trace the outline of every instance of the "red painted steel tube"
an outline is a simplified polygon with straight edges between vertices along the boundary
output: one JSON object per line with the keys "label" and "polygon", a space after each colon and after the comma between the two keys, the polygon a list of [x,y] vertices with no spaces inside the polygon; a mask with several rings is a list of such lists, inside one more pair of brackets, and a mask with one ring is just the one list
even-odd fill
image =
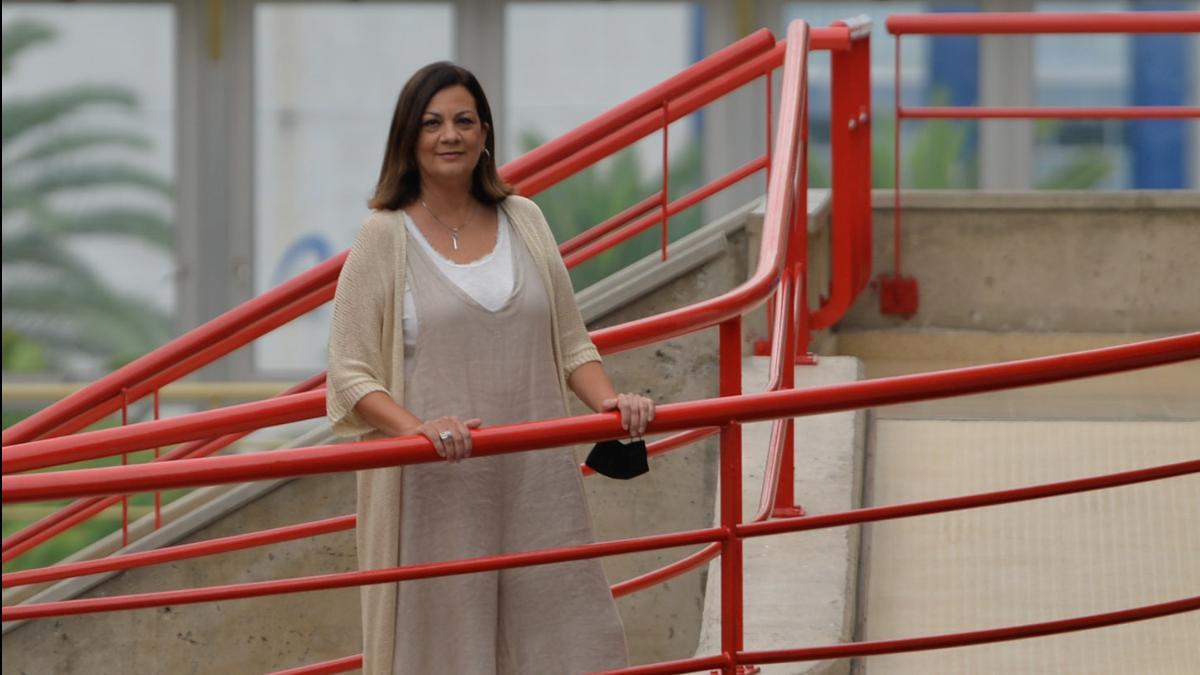
{"label": "red painted steel tube", "polygon": [[[743,665],[824,660],[950,648],[1029,638],[1097,628],[1163,617],[1200,609],[1200,596],[1084,617],[962,633],[892,640],[851,643],[786,650],[752,651],[739,651],[729,663]],[[724,659],[725,654],[630,667],[612,671],[604,671],[609,675],[665,675],[691,673],[706,668],[718,666],[718,659]]]}
{"label": "red painted steel tube", "polygon": [[1200,595],[1187,598],[1129,609],[1067,619],[951,634],[902,639],[852,643],[795,649],[746,652],[737,654],[738,662],[757,664],[808,661],[942,649],[1022,639],[1099,628],[1200,610]]}
{"label": "red painted steel tube", "polygon": [[512,568],[709,543],[723,538],[727,535],[721,527],[675,533],[493,556],[382,569],[335,573],[260,582],[248,582],[203,588],[143,593],[130,595],[80,599],[3,607],[2,617],[4,621],[11,621],[215,601],[341,588]]}
{"label": "red painted steel tube", "polygon": [[332,660],[273,672],[268,675],[326,675],[334,673],[347,672],[362,668],[362,654]]}
{"label": "red painted steel tube", "polygon": [[1085,107],[969,107],[957,106],[923,107],[911,106],[898,109],[898,117],[913,119],[1193,119],[1200,118],[1200,107],[1168,106]]}
{"label": "red painted steel tube", "polygon": [[761,29],[701,60],[659,84],[585,123],[574,130],[527,153],[505,165],[504,179],[515,184],[521,182],[543,167],[556,163],[584,147],[612,134],[641,117],[656,110],[664,100],[673,99],[728,71],[732,66],[739,64],[772,47],[776,42],[768,29]]}
{"label": "red painted steel tube", "polygon": [[721,553],[721,543],[712,543],[699,551],[666,566],[613,585],[612,590],[614,597],[618,598],[639,591],[687,572],[707,562]]}
{"label": "red painted steel tube", "polygon": [[[725,527],[708,529],[483,558],[368,571],[339,573],[264,582],[255,582],[206,588],[55,602],[4,608],[4,621],[191,603],[353,586],[481,571],[721,541],[727,538]],[[853,510],[839,513],[739,525],[731,533],[737,537],[751,537],[811,530],[1043,498],[1162,479],[1200,472],[1200,459],[1118,473],[961,497]]]}
{"label": "red painted steel tube", "polygon": [[724,672],[736,673],[733,655],[718,655],[698,657],[635,666],[614,671],[600,671],[608,675],[619,673],[625,675],[665,675],[677,673],[692,673],[719,668]]}
{"label": "red painted steel tube", "polygon": [[[154,551],[126,554],[102,559],[63,564],[11,573],[3,574],[3,587],[17,586],[97,573],[156,564],[237,550],[354,528],[356,520],[355,514],[328,519],[189,544],[158,549]],[[650,443],[647,450],[649,456],[657,456],[718,433],[718,427],[708,427],[685,432]],[[595,475],[595,471],[581,464],[583,476]],[[663,578],[674,576],[668,573]],[[108,506],[102,503],[101,508]]]}
{"label": "red painted steel tube", "polygon": [[645,214],[659,204],[661,200],[661,195],[657,193],[648,197],[597,225],[590,228],[560,245],[559,251],[561,255],[565,256],[577,250],[583,246],[627,224],[636,218]]}
{"label": "red painted steel tube", "polygon": [[328,285],[335,284],[348,251],[325,261],[302,273],[288,282],[248,301],[104,377],[81,390],[13,425],[3,431],[2,442],[5,447],[36,439],[66,419],[77,416],[119,395],[122,386],[134,386],[225,335],[234,327],[251,323],[254,319],[301,298]]}
{"label": "red painted steel tube", "polygon": [[893,275],[898,278],[902,275],[901,216],[901,179],[903,159],[901,153],[901,91],[902,87],[901,70],[901,56],[900,35],[894,41],[894,88],[893,160]]}
{"label": "red painted steel tube", "polygon": [[765,300],[778,280],[787,246],[787,221],[792,211],[795,194],[792,183],[802,155],[800,141],[803,94],[807,59],[807,49],[788,49],[785,56],[785,70],[780,102],[780,118],[770,179],[758,266],[752,277],[738,287],[716,298],[687,307],[596,331],[591,336],[601,353],[642,346],[711,326],[749,311]]}
{"label": "red painted steel tube", "polygon": [[831,119],[832,163],[832,227],[831,277],[828,295],[811,315],[811,328],[818,330],[831,326],[841,319],[871,276],[871,129],[870,40],[855,41],[850,50],[831,54],[832,107]]}
{"label": "red painted steel tube", "polygon": [[736,529],[739,536],[757,536],[804,531],[931,514],[970,508],[975,508],[1121,486],[1196,473],[1200,473],[1200,459],[1098,476],[962,496],[901,504],[862,508],[843,512],[806,516],[790,519],[743,524]]}
{"label": "red painted steel tube", "polygon": [[[159,387],[176,380],[248,344],[255,339],[292,320],[322,305],[333,297],[336,283],[329,283],[287,304],[264,313],[239,326],[233,328],[222,337],[181,360],[163,368],[150,377],[131,387],[131,399],[137,400]],[[53,428],[45,437],[56,437],[72,433],[103,417],[119,405],[111,399]]]}
{"label": "red painted steel tube", "polygon": [[122,554],[94,560],[89,560],[3,574],[3,587],[6,588],[98,573],[146,566],[222,553],[355,528],[356,516],[351,514],[316,521],[255,532],[134,553]]}
{"label": "red painted steel tube", "polygon": [[1101,13],[1055,13],[987,12],[980,13],[896,14],[886,18],[886,29],[894,35],[911,34],[1044,34],[1067,33],[1177,33],[1200,32],[1200,12],[1123,12]]}
{"label": "red painted steel tube", "polygon": [[115,427],[69,436],[33,441],[5,448],[2,463],[4,475],[146,449],[159,445],[173,444],[210,436],[239,431],[251,431],[275,425],[311,419],[325,414],[325,391],[310,391],[193,413],[121,427]]}
{"label": "red painted steel tube", "polygon": [[[3,542],[4,563],[65,530],[101,511],[109,505],[104,498],[88,498],[77,501],[5,538]],[[223,449],[235,441],[247,435],[251,431],[244,431],[212,439],[188,443],[152,461],[172,461],[183,458],[208,456]],[[308,391],[325,385],[325,373],[320,373],[288,388],[276,396]]]}
{"label": "red painted steel tube", "polygon": [[[722,427],[720,449],[720,513],[721,529],[725,536],[722,542],[720,581],[721,585],[721,643],[723,653],[731,654],[743,648],[743,599],[742,540],[734,535],[735,527],[742,521],[742,441],[741,426],[735,422]],[[740,316],[720,324],[720,393],[724,396],[735,396],[741,393],[741,345]]]}
{"label": "red painted steel tube", "polygon": [[[521,194],[532,195],[625,148],[661,128],[662,120],[660,113],[652,111],[619,131],[583,148],[555,164],[547,166],[516,185]],[[673,122],[687,115],[754,80],[781,65],[787,44],[782,42],[768,51],[726,73],[712,79],[698,89],[673,101],[669,111],[668,119]]]}
{"label": "red painted steel tube", "polygon": [[[564,264],[570,269],[600,254],[649,229],[662,221],[663,211],[648,214],[639,221],[624,227],[579,248],[564,257]],[[666,211],[667,215],[675,215],[697,204],[712,195],[740,181],[764,168],[767,162],[766,157],[760,157],[732,171],[724,176],[681,197],[667,206]]]}
{"label": "red painted steel tube", "polygon": [[[659,406],[649,434],[708,426],[832,412],[1035,385],[1166,364],[1200,358],[1200,332],[1093,350],[987,365],[785,391],[760,393]],[[439,461],[427,438],[392,438],[316,447],[277,450],[264,453],[39,474],[8,475],[1,478],[4,504],[91,495],[238,482]],[[574,444],[621,437],[624,433],[615,412],[483,428],[473,435],[474,455],[481,456]]]}
{"label": "red painted steel tube", "polygon": [[669,216],[668,210],[669,202],[669,128],[670,124],[669,109],[669,100],[664,100],[662,106],[662,185],[660,193],[661,247],[661,260],[667,260],[667,248],[669,237]]}

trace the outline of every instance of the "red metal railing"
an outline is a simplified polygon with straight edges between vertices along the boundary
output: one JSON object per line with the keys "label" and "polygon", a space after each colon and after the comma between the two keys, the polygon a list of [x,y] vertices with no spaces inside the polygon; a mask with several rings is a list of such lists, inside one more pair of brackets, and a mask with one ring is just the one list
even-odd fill
{"label": "red metal railing", "polygon": [[[823,528],[1060,495],[1200,472],[1200,460],[1051,484],[962,497],[779,520],[766,519],[781,462],[769,460],[757,522],[741,523],[740,423],[958,395],[1069,379],[1200,358],[1200,333],[1080,353],[950,371],[788,391],[792,349],[808,317],[804,293],[806,259],[798,254],[805,229],[804,118],[807,26],[797,21],[789,30],[778,136],[772,159],[760,265],[749,281],[723,296],[697,305],[694,314],[679,310],[595,333],[594,340],[607,353],[719,324],[721,398],[662,406],[650,431],[691,430],[670,442],[678,444],[703,432],[696,427],[718,426],[721,434],[721,526],[708,529],[469,560],[196,589],[4,607],[5,621],[363,585],[705,543],[710,547],[663,570],[615,587],[613,592],[681,571],[712,549],[722,552],[722,654],[634,668],[623,672],[684,672],[718,666],[728,671],[740,664],[806,660],[957,646],[1091,628],[1200,609],[1199,597],[1100,615],[953,635],[764,652],[745,652],[741,641],[741,538]],[[272,451],[269,457],[241,455],[45,474],[4,475],[4,503],[303,475],[439,460],[424,439],[397,438],[340,445]],[[535,449],[620,436],[619,422],[609,414],[490,428],[476,432],[476,456]],[[740,315],[763,301],[774,289],[777,324],[772,331],[773,351],[772,392],[740,395]],[[107,440],[148,448],[161,434],[204,435],[185,418],[182,427],[133,425]],[[230,550],[297,533],[295,529],[243,535],[191,546]],[[65,457],[74,452],[96,452],[95,432],[78,436],[74,445],[41,446]],[[338,672],[359,666],[361,660],[352,656],[287,672]],[[313,405],[308,397],[291,397],[271,410],[290,416]],[[334,519],[291,528],[343,529],[347,521]],[[133,560],[139,565],[165,561],[161,551]],[[236,421],[208,435],[242,428]],[[24,452],[17,461],[37,461],[34,453]],[[168,556],[200,550],[175,547]],[[237,415],[256,410],[238,406]],[[777,428],[772,437],[791,436]],[[33,583],[28,572],[18,583]],[[324,415],[323,405],[309,417]]]}
{"label": "red metal railing", "polygon": [[[673,120],[774,69],[782,64],[782,44],[761,53],[772,42],[768,32],[759,31],[572,133],[534,151],[532,156],[545,161],[565,156],[567,160],[537,172],[533,181],[523,180],[531,165],[528,156],[503,168],[504,174],[529,195],[587,166],[583,160],[594,162],[623,147],[612,140],[627,144],[654,131],[654,114],[637,117],[649,103],[661,96],[679,95],[689,86],[705,83],[671,106]],[[310,397],[282,398],[278,400],[235,407],[196,418],[175,418],[161,428],[177,430],[175,436],[157,437],[159,443],[190,439],[188,425],[214,432],[238,433],[192,450],[195,457],[214,453],[266,422],[278,424],[310,417],[307,408],[319,403]],[[227,339],[217,344],[223,349],[194,349],[224,331],[247,335],[244,319],[262,311],[261,297],[253,303],[256,313],[232,311],[184,337],[200,336],[189,343],[182,338],[145,357],[153,366],[182,354],[191,354],[185,363],[140,386],[134,386],[135,397],[161,385],[168,374],[176,378],[240,346]],[[67,441],[66,445],[44,442],[6,448],[4,473],[42,468],[60,463],[116,454],[115,435],[94,437],[90,452],[75,444],[79,439]],[[70,505],[4,540],[4,558],[6,562],[106,508],[113,500],[94,500]],[[43,424],[57,406],[68,419],[73,408],[87,404],[86,394],[101,395],[105,387],[120,386],[124,394],[141,373],[135,363],[4,432],[14,442],[39,429],[34,423]],[[332,295],[332,285],[325,286],[338,272],[329,265],[345,259],[340,255],[266,295],[288,302],[282,291],[294,285],[307,310],[315,299],[322,302]],[[703,198],[754,172],[743,167],[669,206],[670,214],[686,209]],[[851,30],[838,26],[816,30],[812,48],[845,49],[850,45]],[[567,257],[568,264],[576,264],[584,257],[597,254],[633,235],[626,233],[578,255]],[[131,435],[121,435],[128,447],[139,444],[158,427],[138,425]],[[258,325],[250,335],[257,336],[290,319],[292,313]],[[99,416],[92,414],[73,425],[62,424],[56,433],[86,425]],[[661,220],[661,213],[648,222],[634,226],[639,232]],[[637,119],[635,126],[612,133],[618,124]],[[294,388],[287,393],[317,388],[323,381],[302,389]],[[166,456],[167,461],[188,455],[177,452]],[[715,78],[712,74],[725,67],[725,73]],[[312,294],[311,288],[319,288],[321,295]],[[286,307],[274,311],[283,316]]]}
{"label": "red metal railing", "polygon": [[1126,33],[1200,33],[1200,12],[1073,13],[947,13],[923,15],[891,15],[886,22],[887,30],[894,35],[894,104],[893,273],[880,276],[881,311],[910,317],[917,312],[919,302],[917,281],[902,273],[901,198],[901,122],[908,119],[1200,119],[1200,106],[1044,107],[946,106],[932,107],[902,106],[901,101],[901,39],[903,35],[944,35]]}

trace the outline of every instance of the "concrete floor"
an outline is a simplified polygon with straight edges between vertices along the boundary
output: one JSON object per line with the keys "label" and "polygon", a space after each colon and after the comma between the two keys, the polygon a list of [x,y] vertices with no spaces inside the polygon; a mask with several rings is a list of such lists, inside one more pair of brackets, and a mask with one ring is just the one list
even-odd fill
{"label": "concrete floor", "polygon": [[[875,524],[867,527],[859,640],[875,640],[964,631],[1081,616],[1200,595],[1200,476],[1192,475],[1115,489]],[[1200,362],[1195,361],[1124,374],[996,393],[876,409],[869,451],[868,502],[875,505],[923,500],[1115,472],[1200,457]],[[870,657],[860,662],[860,672],[869,675],[946,673],[997,674],[1200,673],[1200,613],[1193,613],[1084,632],[948,650]],[[1151,336],[907,334],[892,332],[841,336],[843,351],[863,357],[868,378],[934,370],[1104,346]]]}
{"label": "concrete floor", "polygon": [[[1200,595],[1200,476],[1188,476],[1124,487],[1008,505],[878,523],[869,526],[863,639],[872,640],[955,632],[1081,616]],[[1200,422],[997,420],[964,421],[883,419],[876,422],[873,455],[872,503],[890,504],[1049,482],[1181,461],[1200,457]],[[948,650],[866,658],[868,675],[902,675],[921,673],[1056,673],[1200,673],[1200,613],[1193,613],[1084,632]]]}

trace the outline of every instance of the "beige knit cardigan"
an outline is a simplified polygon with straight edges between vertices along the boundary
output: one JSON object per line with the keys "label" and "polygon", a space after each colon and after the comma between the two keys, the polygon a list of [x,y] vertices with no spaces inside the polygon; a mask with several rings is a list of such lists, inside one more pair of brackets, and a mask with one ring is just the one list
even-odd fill
{"label": "beige knit cardigan", "polygon": [[[406,275],[406,232],[402,211],[373,211],[356,236],[339,277],[334,300],[328,347],[327,415],[336,436],[380,439],[387,436],[362,420],[353,407],[363,396],[375,391],[388,392],[395,402],[404,405],[404,356],[401,314]],[[554,350],[565,411],[567,407],[567,378],[574,369],[587,362],[601,360],[576,306],[573,288],[555,240],[539,208],[528,198],[510,196],[500,204],[521,240],[531,252],[550,301]],[[397,567],[399,554],[401,467],[359,471],[357,495],[357,549],[360,570]],[[397,596],[395,583],[361,586],[364,662],[365,675],[382,675],[390,671],[393,658]]]}

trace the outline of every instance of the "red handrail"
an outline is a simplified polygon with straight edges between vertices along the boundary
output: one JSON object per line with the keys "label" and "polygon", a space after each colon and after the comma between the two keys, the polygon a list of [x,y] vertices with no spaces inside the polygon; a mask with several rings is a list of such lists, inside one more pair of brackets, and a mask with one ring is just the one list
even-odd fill
{"label": "red handrail", "polygon": [[1043,34],[1096,33],[1163,33],[1200,32],[1200,12],[1125,12],[1103,13],[1052,13],[988,12],[984,13],[951,13],[892,15],[886,19],[887,30],[894,35],[913,34]]}
{"label": "red handrail", "polygon": [[[74,562],[2,574],[4,588],[163,563],[254,547],[354,528],[356,524],[356,515],[350,514],[322,520],[157,549],[152,551],[129,553],[99,559]],[[648,444],[646,453],[652,457],[680,448],[715,434],[717,428],[701,428],[673,435]],[[580,465],[583,476],[595,475],[595,471],[585,465]]]}
{"label": "red handrail", "polygon": [[718,541],[733,537],[753,537],[815,530],[868,522],[1004,504],[1102,489],[1200,473],[1200,459],[1118,473],[950,498],[852,510],[838,513],[744,524],[728,533],[721,527],[603,542],[570,547],[561,547],[475,558],[351,572],[343,572],[258,582],[247,582],[211,587],[48,602],[3,608],[3,620],[9,621],[245,598],[348,587],[461,574],[638,552]]}
{"label": "red handrail", "polygon": [[[648,434],[727,424],[842,411],[1043,384],[1185,361],[1200,358],[1200,332],[1086,351],[993,364],[786,391],[758,393],[659,406]],[[277,450],[267,453],[178,460],[174,462],[73,470],[54,473],[7,475],[1,479],[3,504],[71,497],[242,482],[436,461],[440,460],[429,441],[421,437],[399,437],[326,446]],[[472,435],[475,457],[592,442],[624,435],[617,415],[605,413],[483,428]]]}

